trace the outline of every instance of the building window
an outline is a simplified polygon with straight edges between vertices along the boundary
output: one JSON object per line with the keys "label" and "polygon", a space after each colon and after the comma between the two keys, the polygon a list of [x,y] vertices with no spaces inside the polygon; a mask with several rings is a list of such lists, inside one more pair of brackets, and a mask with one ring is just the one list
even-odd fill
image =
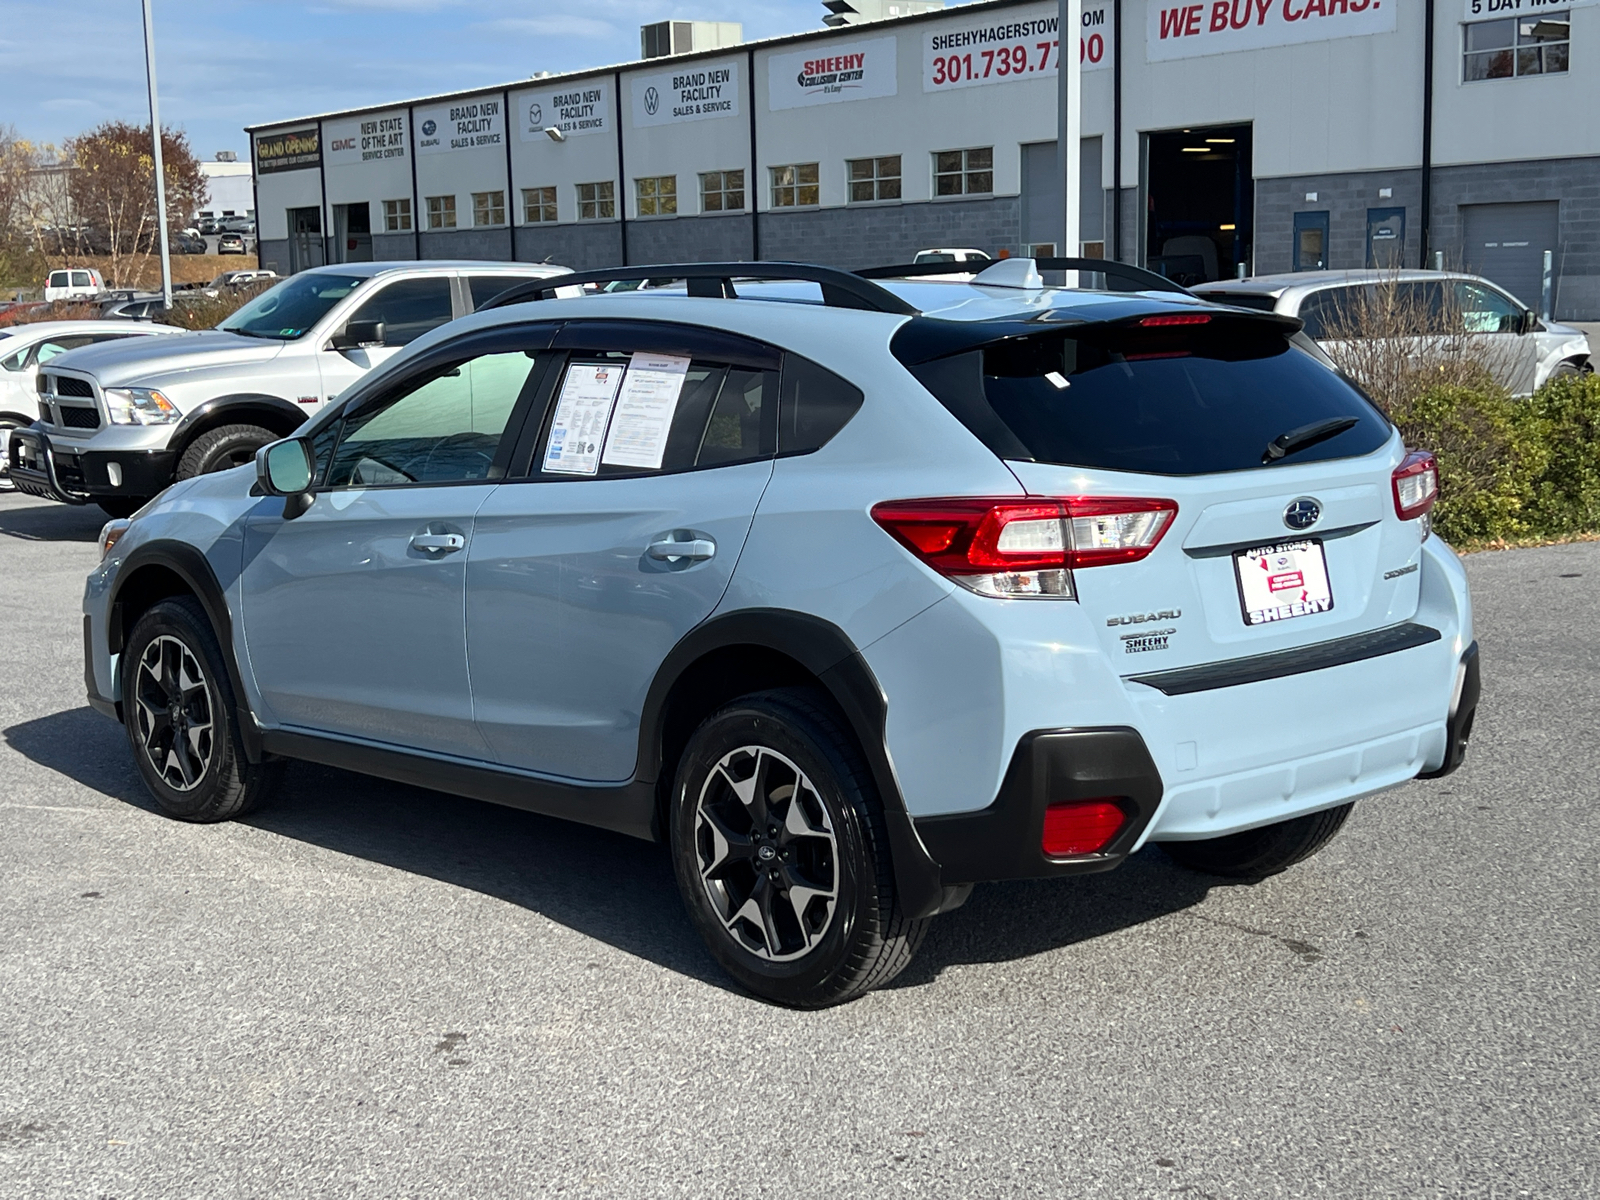
{"label": "building window", "polygon": [[677,214],[676,175],[639,178],[635,179],[637,212],[640,217],[673,215]]}
{"label": "building window", "polygon": [[592,183],[581,183],[576,186],[578,201],[578,216],[580,220],[614,219],[615,215],[614,186],[612,180]]}
{"label": "building window", "polygon": [[524,217],[526,223],[553,223],[558,221],[556,191],[554,186],[523,189]]}
{"label": "building window", "polygon": [[1476,81],[1568,72],[1569,54],[1569,12],[1560,11],[1500,20],[1468,24],[1464,28],[1464,81]]}
{"label": "building window", "polygon": [[445,196],[426,197],[427,215],[427,227],[431,230],[455,228],[457,224],[456,217],[456,198],[453,194]]}
{"label": "building window", "polygon": [[741,211],[745,208],[745,171],[737,170],[708,172],[700,174],[701,194],[701,208],[702,212]]}
{"label": "building window", "polygon": [[819,163],[809,163],[771,167],[772,208],[808,206],[817,206],[819,202]]}
{"label": "building window", "polygon": [[935,196],[953,196],[967,194],[987,194],[993,192],[993,148],[983,148],[935,152]]}
{"label": "building window", "polygon": [[474,226],[490,226],[506,224],[505,192],[501,191],[473,193]]}
{"label": "building window", "polygon": [[403,199],[387,200],[383,202],[386,232],[403,232],[412,230],[412,203],[409,197]]}
{"label": "building window", "polygon": [[901,156],[893,155],[866,159],[848,160],[846,164],[850,191],[849,196],[850,202],[864,202],[901,199]]}

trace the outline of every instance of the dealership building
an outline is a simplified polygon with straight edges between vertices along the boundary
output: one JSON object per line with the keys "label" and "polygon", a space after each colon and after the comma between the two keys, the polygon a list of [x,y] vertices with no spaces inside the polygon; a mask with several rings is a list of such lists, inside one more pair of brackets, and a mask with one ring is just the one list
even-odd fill
{"label": "dealership building", "polygon": [[1439,264],[1476,270],[1540,307],[1547,251],[1555,316],[1600,318],[1600,60],[1600,0],[1086,0],[1077,47],[1082,64],[1080,245],[1061,246],[1062,172],[1057,163],[1057,5],[995,0],[743,44],[721,24],[709,39],[645,34],[650,59],[251,127],[262,263],[285,273],[328,262],[430,258],[554,261],[576,268],[700,260],[797,259],[854,267],[900,261],[929,246],[1116,257],[1186,280],[1283,271]]}

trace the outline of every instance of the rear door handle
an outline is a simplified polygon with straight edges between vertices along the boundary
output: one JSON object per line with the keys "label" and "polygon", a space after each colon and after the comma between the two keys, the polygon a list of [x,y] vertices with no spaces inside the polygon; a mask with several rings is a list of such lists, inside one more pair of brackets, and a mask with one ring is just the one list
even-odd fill
{"label": "rear door handle", "polygon": [[669,561],[675,560],[702,561],[712,558],[716,551],[716,544],[708,539],[696,539],[685,541],[662,540],[651,543],[646,550],[651,559]]}
{"label": "rear door handle", "polygon": [[463,549],[466,543],[465,539],[462,535],[450,533],[446,534],[431,534],[425,533],[414,535],[410,540],[410,546],[417,550],[427,552],[452,553]]}

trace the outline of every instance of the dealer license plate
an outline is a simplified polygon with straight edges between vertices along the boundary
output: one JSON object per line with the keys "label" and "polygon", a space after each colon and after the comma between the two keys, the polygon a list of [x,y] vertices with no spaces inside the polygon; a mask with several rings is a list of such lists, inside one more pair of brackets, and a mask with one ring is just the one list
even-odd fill
{"label": "dealer license plate", "polygon": [[1234,559],[1245,624],[1253,626],[1330,611],[1334,603],[1322,542],[1317,539],[1277,543],[1237,552]]}

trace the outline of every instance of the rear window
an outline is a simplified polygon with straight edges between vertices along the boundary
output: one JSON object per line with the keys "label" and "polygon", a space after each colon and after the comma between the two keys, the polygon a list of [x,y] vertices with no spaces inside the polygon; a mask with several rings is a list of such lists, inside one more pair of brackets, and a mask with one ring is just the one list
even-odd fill
{"label": "rear window", "polygon": [[[1279,461],[1295,464],[1361,455],[1376,450],[1389,438],[1389,424],[1355,388],[1290,342],[1281,329],[1248,319],[1213,320],[1207,325],[1153,328],[1129,326],[1102,327],[1071,337],[1061,334],[1011,339],[960,357],[978,359],[968,371],[916,372],[972,430],[1002,456],[1088,468],[1182,476],[1260,468],[1268,444],[1285,434],[1330,419],[1351,418],[1355,423],[1344,431],[1292,453]],[[982,412],[971,393],[981,370]]]}

